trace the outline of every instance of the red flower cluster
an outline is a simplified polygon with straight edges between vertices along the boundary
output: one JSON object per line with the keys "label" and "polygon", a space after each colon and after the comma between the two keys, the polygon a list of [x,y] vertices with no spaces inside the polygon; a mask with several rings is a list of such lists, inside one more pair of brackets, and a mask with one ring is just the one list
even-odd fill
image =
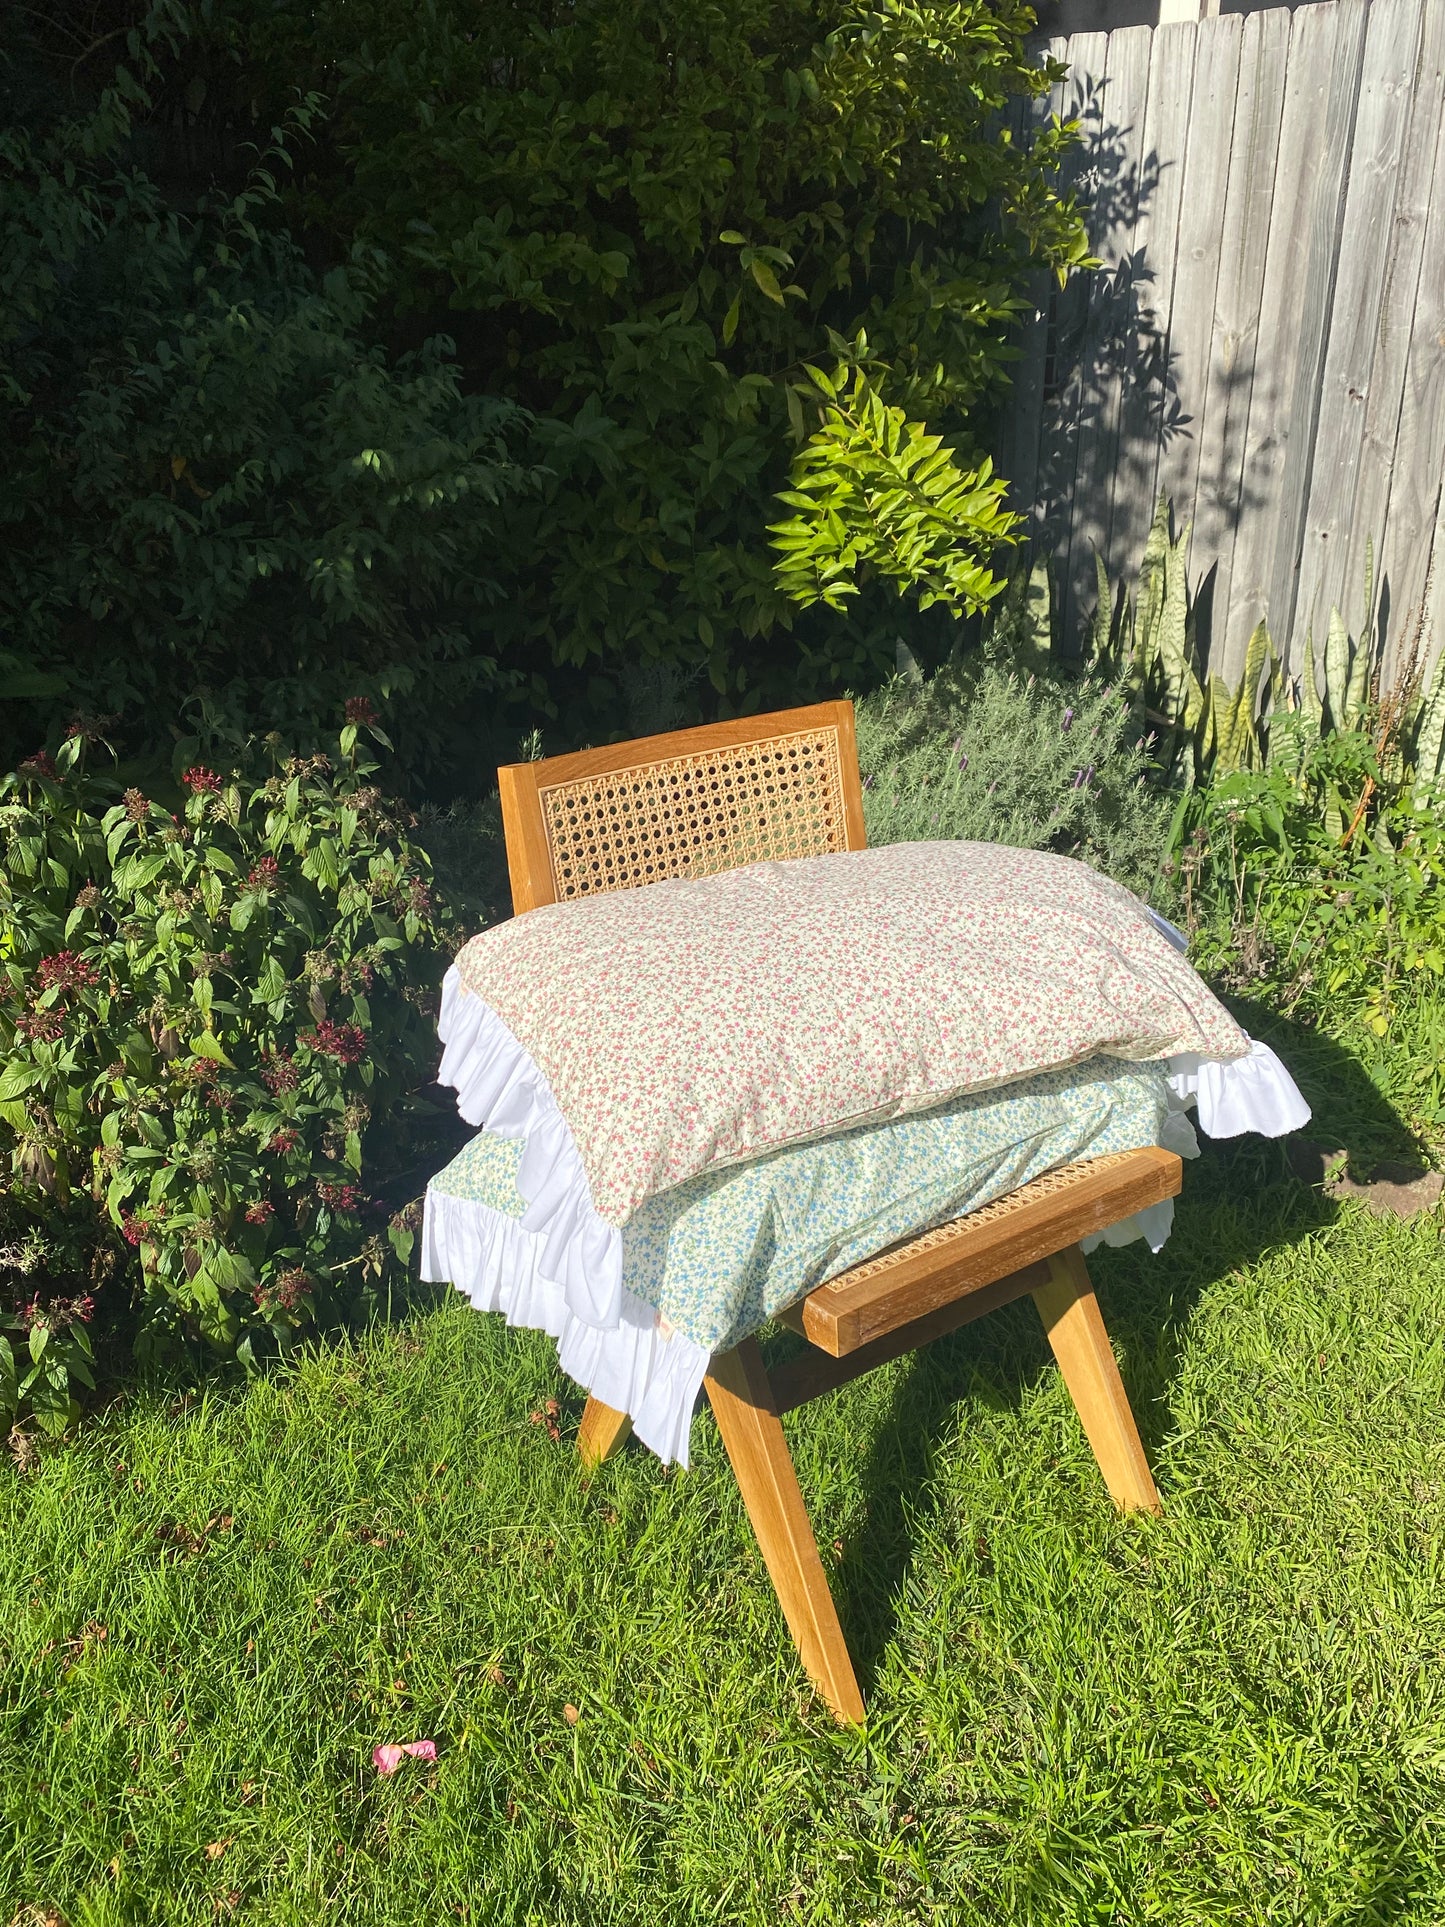
{"label": "red flower cluster", "polygon": [[61,1036],[64,1026],[64,1016],[58,1008],[34,1009],[20,1015],[15,1022],[16,1035],[25,1037],[33,1041],[53,1042]]}
{"label": "red flower cluster", "polygon": [[418,915],[425,915],[430,913],[433,907],[432,893],[428,885],[420,879],[415,879],[411,882],[408,897],[409,908]]}
{"label": "red flower cluster", "polygon": [[364,1201],[364,1193],[356,1186],[349,1183],[338,1183],[326,1180],[319,1180],[317,1187],[318,1196],[323,1204],[334,1210],[345,1212],[355,1212]]}
{"label": "red flower cluster", "polygon": [[41,994],[57,986],[63,990],[92,988],[98,981],[98,973],[93,965],[67,949],[42,959],[37,967],[37,976]]}
{"label": "red flower cluster", "polygon": [[315,1052],[333,1057],[345,1064],[359,1063],[367,1052],[367,1033],[357,1025],[337,1022],[329,1019],[320,1019],[315,1032],[307,1034],[303,1039]]}
{"label": "red flower cluster", "polygon": [[197,1089],[202,1092],[206,1100],[228,1113],[235,1109],[236,1097],[221,1081],[221,1068],[214,1060],[198,1057],[184,1067],[184,1074]]}
{"label": "red flower cluster", "polygon": [[253,1291],[253,1298],[257,1306],[265,1310],[274,1296],[275,1303],[288,1312],[296,1309],[302,1299],[310,1292],[311,1282],[306,1272],[298,1267],[281,1273],[274,1287],[264,1283],[258,1284]]}
{"label": "red flower cluster", "polygon": [[182,782],[193,794],[207,793],[220,794],[222,787],[221,779],[217,773],[205,766],[197,765],[189,768],[183,773]]}
{"label": "red flower cluster", "polygon": [[283,1155],[293,1151],[299,1142],[299,1133],[294,1129],[287,1127],[275,1132],[269,1140],[265,1148],[272,1153]]}
{"label": "red flower cluster", "polygon": [[58,781],[58,771],[53,758],[49,752],[43,749],[20,762],[18,766],[18,774],[42,777],[52,781]]}
{"label": "red flower cluster", "polygon": [[144,793],[137,788],[131,787],[124,792],[122,799],[127,819],[133,822],[144,822],[150,817],[151,805]]}
{"label": "red flower cluster", "polygon": [[263,1083],[275,1094],[294,1089],[298,1081],[298,1072],[291,1056],[283,1051],[269,1051],[264,1054],[264,1061],[260,1072]]}
{"label": "red flower cluster", "polygon": [[29,1303],[16,1306],[15,1316],[22,1329],[28,1331],[40,1324],[52,1332],[61,1331],[77,1323],[89,1323],[94,1314],[95,1302],[92,1294],[87,1293],[70,1299],[57,1299],[44,1304],[37,1295]]}
{"label": "red flower cluster", "polygon": [[121,1212],[121,1226],[122,1234],[128,1244],[137,1247],[150,1229],[149,1221],[140,1213]]}
{"label": "red flower cluster", "polygon": [[252,1204],[245,1211],[245,1222],[254,1225],[265,1225],[275,1216],[275,1207],[271,1202],[262,1200]]}
{"label": "red flower cluster", "polygon": [[371,700],[361,695],[345,700],[345,718],[347,725],[373,726],[378,721],[378,714]]}
{"label": "red flower cluster", "polygon": [[272,856],[268,855],[260,858],[247,874],[247,887],[251,890],[264,893],[272,891],[278,886],[278,861]]}

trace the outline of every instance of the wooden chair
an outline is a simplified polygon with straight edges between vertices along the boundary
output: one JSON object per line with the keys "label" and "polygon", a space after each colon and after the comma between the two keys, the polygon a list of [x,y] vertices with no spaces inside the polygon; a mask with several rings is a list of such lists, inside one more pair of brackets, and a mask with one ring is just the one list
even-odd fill
{"label": "wooden chair", "polygon": [[[863,1703],[780,1423],[782,1414],[1027,1293],[1035,1304],[1109,1491],[1119,1508],[1159,1510],[1159,1502],[1078,1241],[1180,1191],[1180,1158],[1157,1147],[1069,1164],[978,1211],[906,1242],[815,1289],[786,1319],[810,1341],[808,1350],[769,1373],[754,1338],[713,1359],[705,1386],[762,1552],[805,1669],[840,1721],[862,1722]],[[835,702],[692,729],[500,769],[499,784],[515,910],[741,865],[866,847],[852,705]],[[620,1446],[630,1429],[627,1417],[590,1398],[578,1443],[589,1470]]]}

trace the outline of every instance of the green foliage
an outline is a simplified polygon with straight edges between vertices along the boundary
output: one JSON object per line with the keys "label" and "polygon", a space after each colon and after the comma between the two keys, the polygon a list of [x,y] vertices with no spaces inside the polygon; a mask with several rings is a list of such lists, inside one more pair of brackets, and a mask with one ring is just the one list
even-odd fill
{"label": "green foliage", "polygon": [[[1404,791],[1384,802],[1372,826],[1344,842],[1337,827],[1342,816],[1365,822],[1359,799],[1380,791],[1380,772],[1369,737],[1352,729],[1322,736],[1306,750],[1299,772],[1235,773],[1196,795],[1193,830],[1182,852],[1180,868],[1196,963],[1229,989],[1262,997],[1282,1012],[1339,1035],[1358,1027],[1378,1040],[1418,1030],[1422,999],[1438,1008],[1445,969],[1445,813],[1441,799]],[[1437,1052],[1426,1052],[1403,1077],[1411,1122],[1426,1138],[1445,1138],[1445,1071]]]}
{"label": "green foliage", "polygon": [[1136,711],[1126,692],[1093,676],[1070,681],[1056,674],[1025,677],[1005,661],[972,658],[923,682],[900,678],[858,704],[857,723],[866,823],[870,844],[939,838],[986,840],[1078,856],[1166,907],[1170,894],[1160,870],[1169,826],[1170,802],[1145,780],[1151,767]]}
{"label": "green foliage", "polygon": [[1039,263],[1062,271],[1085,256],[1082,224],[1051,183],[1071,134],[1053,126],[1026,152],[1000,131],[1011,99],[1045,90],[1054,70],[1033,65],[1024,42],[1034,16],[1017,0],[903,0],[880,10],[864,0],[584,0],[560,9],[538,0],[485,8],[460,0],[399,9],[376,0],[324,0],[304,13],[233,7],[215,31],[277,104],[299,86],[326,95],[329,118],[296,204],[342,253],[359,244],[385,250],[398,313],[425,321],[449,308],[473,378],[535,411],[534,456],[548,471],[538,493],[508,498],[490,568],[506,589],[488,624],[503,661],[574,667],[588,733],[624,724],[618,679],[633,662],[662,659],[710,686],[722,704],[763,704],[874,675],[892,650],[891,590],[877,583],[851,600],[846,622],[826,606],[799,613],[772,578],[766,524],[805,426],[797,393],[805,364],[866,329],[880,404],[958,445],[970,465],[969,415],[1007,376],[1007,328]]}
{"label": "green foliage", "polygon": [[[1376,700],[1381,644],[1375,625],[1373,556],[1368,547],[1363,592],[1366,627],[1353,636],[1338,608],[1331,608],[1323,657],[1308,634],[1297,685],[1286,675],[1264,620],[1259,621],[1249,640],[1240,681],[1234,690],[1218,674],[1206,674],[1199,657],[1195,607],[1187,583],[1189,528],[1173,539],[1169,498],[1159,497],[1135,588],[1112,591],[1102,559],[1096,557],[1098,597],[1089,632],[1088,659],[1093,666],[1126,678],[1163,734],[1161,762],[1185,786],[1266,768],[1284,773],[1308,789],[1302,770],[1321,743],[1346,735],[1361,739],[1343,754],[1351,767],[1371,739],[1377,767],[1362,807],[1376,794],[1393,797],[1411,779],[1428,789],[1441,774],[1445,753],[1445,669],[1438,663],[1429,692],[1421,699],[1413,656],[1403,667],[1394,690]],[[1339,839],[1359,826],[1338,785],[1322,787],[1316,778],[1331,764],[1329,755],[1311,764],[1326,827]]]}
{"label": "green foliage", "polygon": [[863,367],[840,366],[831,378],[812,365],[806,370],[822,422],[794,457],[789,486],[778,498],[798,512],[772,529],[776,577],[785,594],[803,608],[819,602],[838,610],[860,591],[860,578],[873,575],[917,596],[921,610],[940,603],[953,616],[980,611],[1002,586],[988,571],[987,560],[1020,520],[1002,507],[1007,484],[993,477],[988,459],[966,474],[940,438],[881,400]]}
{"label": "green foliage", "polygon": [[269,776],[223,778],[198,765],[185,772],[183,811],[84,773],[84,738],[70,737],[55,760],[34,758],[0,784],[0,1050],[0,1152],[5,1168],[0,1214],[12,1322],[23,1325],[34,1364],[56,1363],[50,1380],[17,1383],[0,1351],[0,1412],[25,1401],[47,1425],[68,1421],[67,1372],[85,1379],[83,1360],[59,1358],[60,1343],[85,1351],[83,1305],[136,1254],[143,1334],[148,1349],[188,1336],[248,1360],[374,1290],[394,1258],[408,1258],[412,1229],[375,1202],[377,1136],[371,1121],[388,1117],[394,1152],[400,1103],[428,1073],[435,1042],[424,995],[439,975],[438,930],[426,863],[371,781],[377,766],[359,752],[370,706],[354,703],[334,755],[279,758]]}
{"label": "green foliage", "polygon": [[206,688],[209,709],[251,727],[315,733],[345,690],[390,696],[409,764],[434,751],[463,704],[510,685],[486,639],[490,612],[501,592],[496,567],[498,505],[530,482],[512,451],[526,421],[513,402],[466,393],[450,340],[434,333],[404,354],[383,353],[375,311],[380,263],[360,252],[320,276],[277,222],[276,169],[287,166],[313,115],[301,109],[236,194],[207,193],[184,215],[132,157],[135,115],[149,112],[161,51],[133,35],[134,57],[95,106],[38,131],[15,125],[0,134],[0,246],[8,271],[0,306],[0,551],[0,672],[14,701],[0,704],[0,760],[22,755],[78,709],[121,719],[121,740],[165,754],[187,697]]}

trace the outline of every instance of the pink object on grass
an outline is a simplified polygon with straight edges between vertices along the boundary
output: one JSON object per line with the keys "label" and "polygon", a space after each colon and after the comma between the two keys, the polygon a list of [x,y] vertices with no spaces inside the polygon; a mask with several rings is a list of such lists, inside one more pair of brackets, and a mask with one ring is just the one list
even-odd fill
{"label": "pink object on grass", "polygon": [[384,1777],[395,1772],[406,1756],[434,1762],[437,1757],[436,1743],[431,1740],[420,1740],[413,1743],[380,1745],[374,1749],[373,1759],[377,1772]]}

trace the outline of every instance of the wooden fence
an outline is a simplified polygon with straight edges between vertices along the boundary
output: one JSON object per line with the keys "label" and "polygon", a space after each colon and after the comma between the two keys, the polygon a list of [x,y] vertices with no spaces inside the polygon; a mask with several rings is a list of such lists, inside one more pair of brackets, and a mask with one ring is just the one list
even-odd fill
{"label": "wooden fence", "polygon": [[1194,523],[1192,579],[1202,583],[1201,628],[1213,665],[1233,679],[1260,616],[1297,668],[1308,628],[1320,638],[1333,602],[1359,630],[1369,541],[1376,557],[1376,606],[1391,667],[1423,620],[1430,655],[1445,641],[1445,118],[1445,0],[1325,0],[1325,4],[1054,40],[1049,51],[1070,64],[1070,79],[1028,112],[1078,115],[1084,137],[1075,168],[1100,269],[1040,298],[1023,332],[1015,389],[999,434],[998,459],[1037,538],[1056,558],[1066,626],[1075,636],[1094,606],[1094,550],[1116,577],[1136,567],[1157,492],[1171,495],[1177,524]]}

